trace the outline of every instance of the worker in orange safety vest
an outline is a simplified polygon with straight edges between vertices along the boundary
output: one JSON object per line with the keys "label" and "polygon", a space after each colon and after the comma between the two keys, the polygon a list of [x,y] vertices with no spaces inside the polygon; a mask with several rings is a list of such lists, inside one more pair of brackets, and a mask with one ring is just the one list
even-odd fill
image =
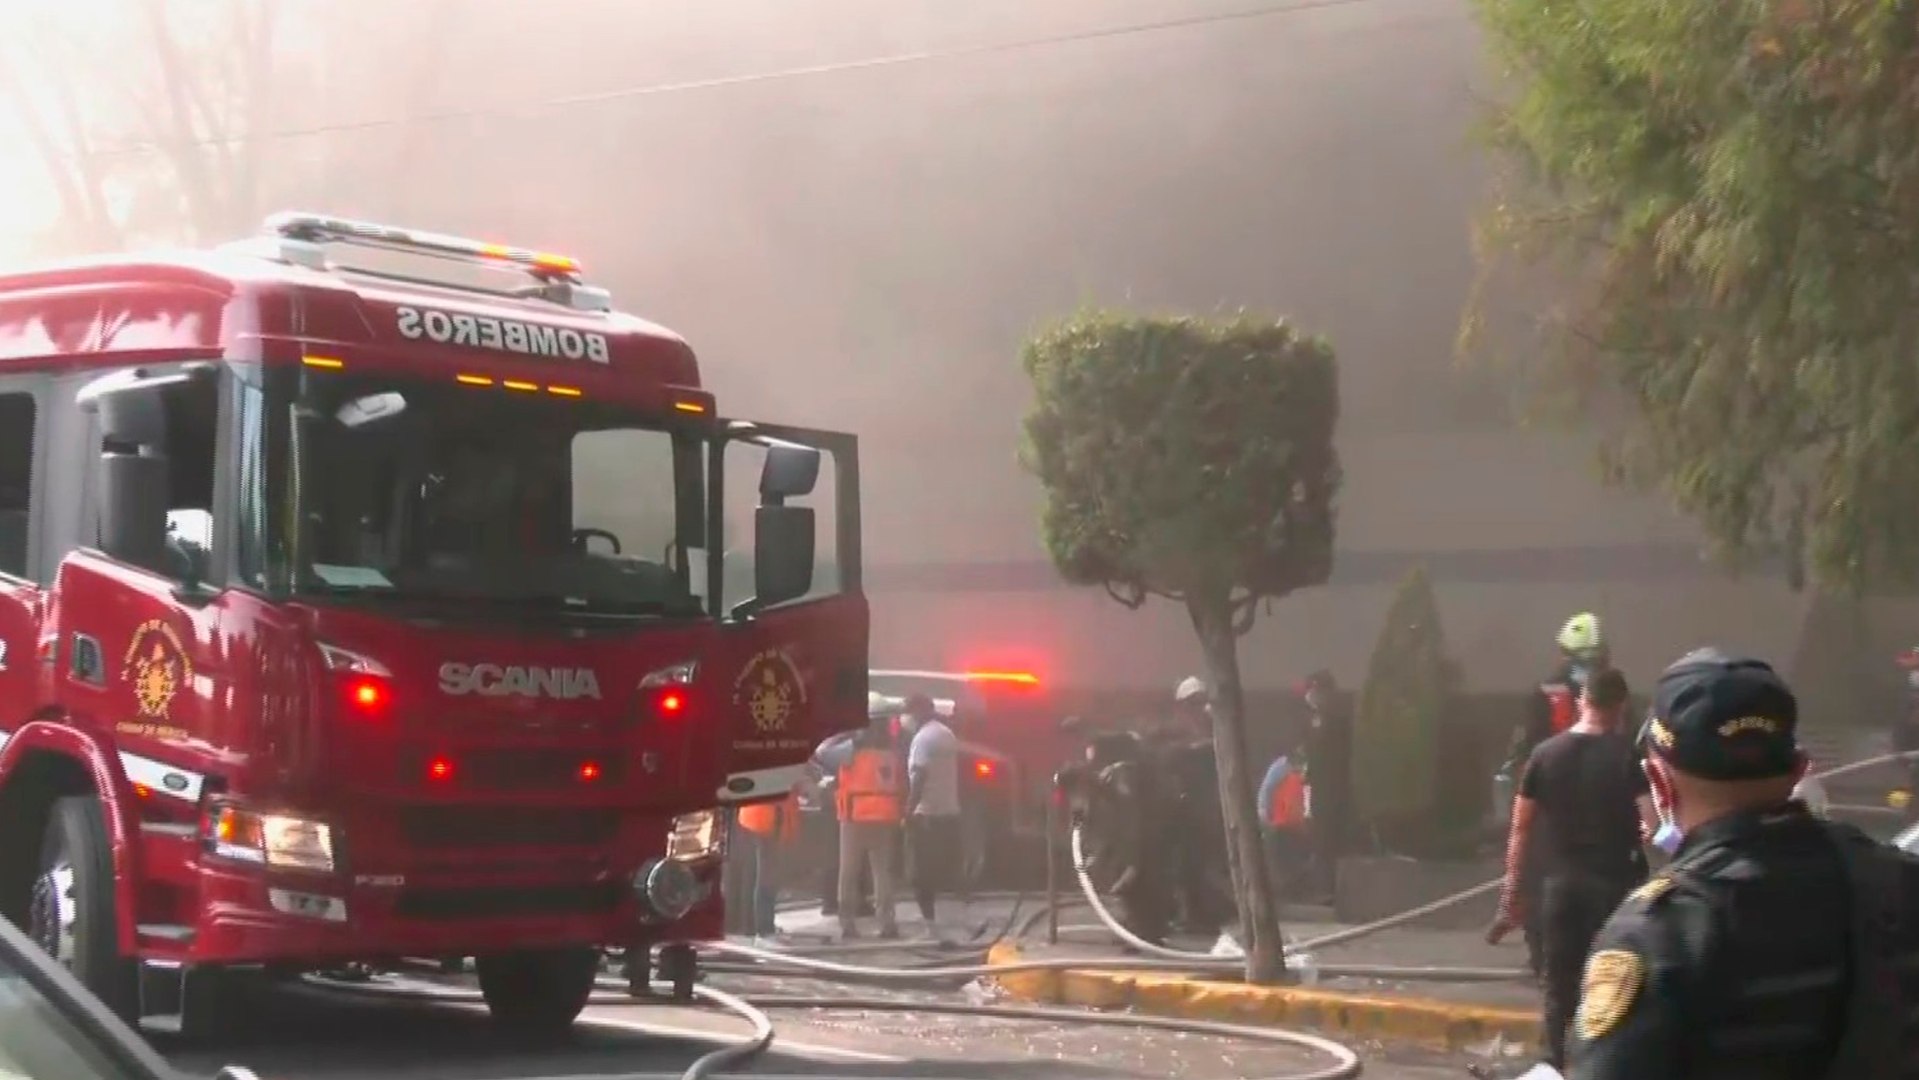
{"label": "worker in orange safety vest", "polygon": [[881,938],[893,939],[899,936],[895,912],[895,892],[905,789],[903,757],[892,729],[892,715],[870,715],[867,728],[856,737],[837,772],[834,792],[840,820],[839,919],[843,938],[859,937],[856,917],[859,907],[861,874],[872,873],[872,894]]}
{"label": "worker in orange safety vest", "polygon": [[776,917],[780,885],[781,851],[797,838],[800,821],[797,785],[784,799],[753,804],[739,809],[737,819],[742,832],[752,847],[753,859],[752,888],[751,892],[754,932],[758,937],[771,938],[779,934]]}
{"label": "worker in orange safety vest", "polygon": [[1311,855],[1311,839],[1308,831],[1310,796],[1301,746],[1296,745],[1272,761],[1258,793],[1258,809],[1269,852],[1287,896],[1301,895],[1308,885],[1307,876]]}

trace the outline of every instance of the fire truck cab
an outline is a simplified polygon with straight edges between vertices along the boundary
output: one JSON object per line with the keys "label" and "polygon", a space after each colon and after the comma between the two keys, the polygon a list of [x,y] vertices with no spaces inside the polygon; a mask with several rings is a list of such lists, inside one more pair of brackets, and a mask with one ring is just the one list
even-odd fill
{"label": "fire truck cab", "polygon": [[98,259],[0,276],[0,908],[119,1013],[158,1029],[210,1030],[237,968],[295,972],[415,956],[471,955],[494,1018],[533,1034],[570,1026],[594,986],[602,946],[665,950],[682,991],[690,988],[691,942],[720,936],[718,807],[785,796],[821,738],[864,723],[868,618],[861,586],[857,445],[853,436],[718,419],[690,347],[671,332],[622,313],[565,257],[313,214],[278,214],[254,240],[214,252]]}

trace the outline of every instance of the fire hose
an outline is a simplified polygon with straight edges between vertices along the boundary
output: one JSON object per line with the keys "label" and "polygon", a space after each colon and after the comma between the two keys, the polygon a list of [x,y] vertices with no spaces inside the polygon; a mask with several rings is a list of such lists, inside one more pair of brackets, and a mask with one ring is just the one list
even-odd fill
{"label": "fire hose", "polygon": [[[1264,1080],[1345,1080],[1361,1072],[1359,1056],[1344,1044],[1307,1033],[1282,1029],[1053,1008],[997,1006],[853,996],[738,996],[696,984],[693,997],[748,1022],[752,1031],[744,1040],[716,1049],[688,1065],[681,1080],[703,1080],[760,1055],[776,1043],[777,1032],[766,1010],[807,1009],[901,1011],[1158,1030],[1207,1035],[1304,1048],[1329,1057],[1333,1063],[1318,1069]],[[744,965],[710,964],[707,969],[756,972],[784,969],[827,978],[929,986],[960,978],[992,977],[1031,971],[1161,970],[1187,972],[1239,969],[1241,960],[1166,948],[1134,936],[1107,908],[1088,874],[1080,828],[1075,826],[1070,834],[1074,867],[1085,901],[1108,930],[1134,948],[1159,959],[1081,957],[1023,961],[1002,965],[978,963],[886,968],[852,964],[730,942],[712,943],[704,951],[745,959]],[[1501,879],[1495,879],[1390,917],[1289,945],[1295,955],[1357,940],[1474,899],[1500,887]],[[1518,978],[1519,971],[1493,968],[1398,967],[1382,965],[1322,965],[1323,974],[1379,978],[1484,981]],[[482,1001],[479,992],[428,985],[378,986],[355,984],[354,992],[471,1004]],[[1882,755],[1812,774],[1811,779],[1826,780],[1882,764],[1919,757],[1918,751]],[[592,1005],[633,1005],[630,995],[595,992]],[[1017,920],[1018,904],[1006,925]]]}
{"label": "fire hose", "polygon": [[[1079,825],[1074,826],[1071,836],[1071,850],[1075,873],[1085,900],[1107,930],[1137,950],[1172,961],[1228,970],[1241,966],[1242,961],[1169,948],[1146,941],[1131,932],[1109,911],[1090,879]],[[1300,954],[1349,942],[1415,921],[1498,890],[1504,882],[1500,877],[1386,918],[1289,945],[1288,951]],[[1807,780],[1824,781],[1887,764],[1919,759],[1919,751],[1904,751],[1878,755],[1808,774]],[[1493,974],[1500,969],[1439,969],[1406,969],[1433,972],[1432,977],[1468,980],[1518,978],[1525,974],[1517,969]],[[1319,966],[1319,972],[1336,975],[1355,973],[1351,966]],[[1422,976],[1409,974],[1383,977],[1417,978]]]}
{"label": "fire hose", "polygon": [[[760,1055],[774,1045],[778,1036],[766,1010],[825,1009],[859,1011],[898,1011],[984,1017],[1002,1020],[1079,1024],[1205,1035],[1304,1049],[1331,1058],[1331,1064],[1315,1069],[1248,1080],[1347,1080],[1361,1073],[1359,1056],[1344,1044],[1307,1033],[1274,1028],[1054,1008],[983,1005],[877,997],[776,995],[737,996],[703,986],[694,986],[694,997],[748,1022],[752,1031],[745,1039],[711,1051],[691,1063],[681,1074],[681,1080],[704,1080]],[[352,984],[348,987],[354,994],[470,1005],[483,1001],[480,992],[421,983],[386,984]],[[594,993],[590,1005],[633,1005],[636,1001],[625,993]],[[724,951],[764,954],[776,961],[783,958],[776,952],[729,945]],[[907,1080],[863,1074],[861,1080]]]}

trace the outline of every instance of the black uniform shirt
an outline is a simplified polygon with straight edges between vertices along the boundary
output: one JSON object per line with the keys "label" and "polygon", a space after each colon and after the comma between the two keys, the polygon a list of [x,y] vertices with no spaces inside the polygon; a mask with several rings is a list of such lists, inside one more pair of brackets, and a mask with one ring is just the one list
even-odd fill
{"label": "black uniform shirt", "polygon": [[[1767,813],[1743,813],[1711,822],[1689,833],[1674,863],[1628,897],[1594,942],[1569,1047],[1569,1080],[1754,1080],[1823,1078],[1848,1018],[1853,907],[1838,844],[1847,827],[1821,823],[1796,802]],[[1907,889],[1919,891],[1919,860],[1905,859]],[[1908,924],[1900,953],[1911,954],[1914,922]]]}

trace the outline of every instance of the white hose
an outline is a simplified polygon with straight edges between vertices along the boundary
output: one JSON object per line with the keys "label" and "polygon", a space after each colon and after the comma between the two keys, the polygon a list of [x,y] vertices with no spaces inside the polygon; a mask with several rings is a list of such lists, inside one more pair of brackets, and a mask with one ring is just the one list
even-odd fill
{"label": "white hose", "polygon": [[[1306,952],[1345,943],[1409,923],[1497,890],[1503,885],[1503,878],[1497,878],[1389,917],[1290,945],[1290,952]],[[1080,826],[1074,825],[1071,836],[1072,858],[1081,889],[1094,912],[1107,929],[1136,949],[1166,958],[1225,967],[1239,964],[1222,964],[1212,955],[1171,949],[1144,941],[1126,929],[1104,904],[1092,884],[1085,865]],[[1809,774],[1807,779],[1823,781],[1880,765],[1919,758],[1919,750],[1879,755]],[[1321,965],[1319,970],[1328,974],[1341,973],[1335,967]],[[1513,978],[1524,978],[1528,974],[1516,969],[1507,974]],[[1491,969],[1458,969],[1464,972]]]}
{"label": "white hose", "polygon": [[[695,997],[743,1018],[754,1028],[749,1038],[706,1054],[689,1065],[680,1080],[705,1080],[723,1068],[738,1065],[766,1051],[776,1040],[775,1029],[763,1009],[819,1009],[932,1013],[1014,1020],[1158,1030],[1223,1037],[1310,1050],[1332,1058],[1332,1064],[1312,1070],[1248,1080],[1346,1080],[1359,1075],[1363,1066],[1356,1052],[1337,1041],[1293,1030],[1055,1008],[994,1006],[877,998],[826,996],[737,996],[695,985]],[[420,985],[342,984],[312,979],[315,984],[353,994],[470,1004],[484,1001],[478,991]],[[596,1005],[634,1005],[631,996],[595,993],[590,1002]],[[895,1080],[862,1074],[862,1080]]]}
{"label": "white hose", "polygon": [[[1083,843],[1080,826],[1074,825],[1071,835],[1071,848],[1075,873],[1084,896],[1096,915],[1114,935],[1140,951],[1191,964],[1205,962],[1210,968],[1243,968],[1243,961],[1222,959],[1211,955],[1173,949],[1147,942],[1131,932],[1108,909],[1092,884],[1083,855]],[[1501,881],[1495,880],[1378,921],[1347,929],[1287,946],[1288,953],[1300,953],[1346,942],[1404,924],[1483,894],[1498,887]],[[1458,972],[1461,981],[1487,981],[1525,978],[1528,974],[1518,969],[1460,968],[1400,969],[1426,972],[1425,978],[1446,978],[1446,972]],[[1364,970],[1380,970],[1351,965],[1316,965],[1321,973],[1331,975],[1352,975]],[[1394,976],[1373,975],[1361,977],[1389,978]],[[1417,978],[1422,976],[1406,975],[1401,978]]]}

